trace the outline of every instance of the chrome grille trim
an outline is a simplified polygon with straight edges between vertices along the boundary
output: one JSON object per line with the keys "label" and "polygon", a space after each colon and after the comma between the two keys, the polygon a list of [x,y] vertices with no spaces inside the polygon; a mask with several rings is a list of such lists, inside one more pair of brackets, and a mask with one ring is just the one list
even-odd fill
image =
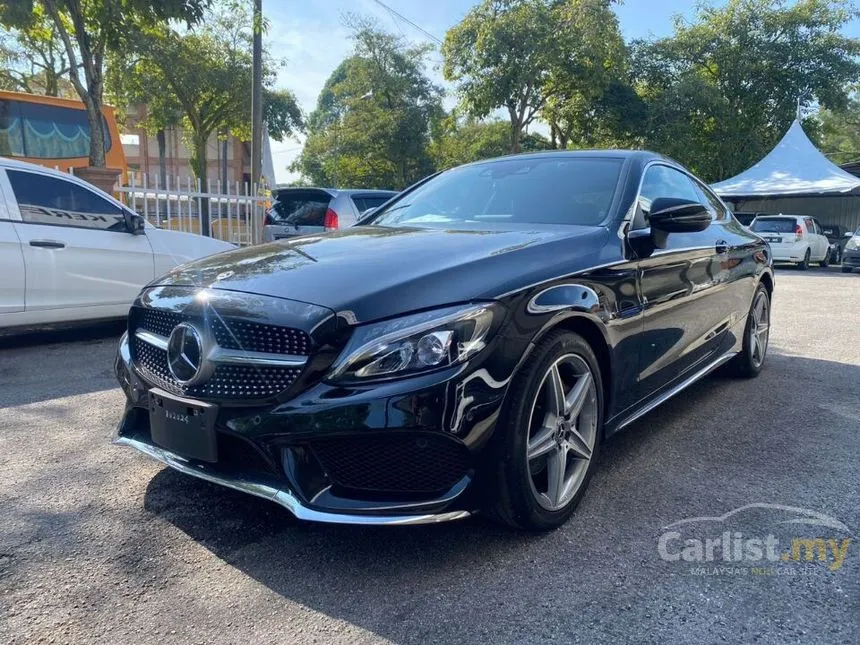
{"label": "chrome grille trim", "polygon": [[[272,354],[261,352],[226,349],[217,345],[206,359],[216,364],[288,367],[302,367],[307,361],[307,356]],[[135,337],[141,341],[162,350],[167,350],[168,338],[139,328],[135,333]]]}
{"label": "chrome grille trim", "polygon": [[147,331],[142,329],[135,330],[135,337],[141,341],[165,351],[167,350],[168,342],[167,338]]}

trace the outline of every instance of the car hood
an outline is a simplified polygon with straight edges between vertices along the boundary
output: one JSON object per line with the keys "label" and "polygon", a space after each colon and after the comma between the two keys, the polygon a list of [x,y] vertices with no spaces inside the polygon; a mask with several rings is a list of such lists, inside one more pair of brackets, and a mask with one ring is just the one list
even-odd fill
{"label": "car hood", "polygon": [[234,250],[178,267],[152,283],[159,286],[185,286],[246,292],[306,302],[330,308],[350,322],[365,322],[415,310],[473,300],[490,299],[554,277],[578,271],[616,258],[600,257],[609,233],[606,228],[577,226],[546,226],[500,230],[451,230],[369,226],[355,227],[316,236],[305,236]]}

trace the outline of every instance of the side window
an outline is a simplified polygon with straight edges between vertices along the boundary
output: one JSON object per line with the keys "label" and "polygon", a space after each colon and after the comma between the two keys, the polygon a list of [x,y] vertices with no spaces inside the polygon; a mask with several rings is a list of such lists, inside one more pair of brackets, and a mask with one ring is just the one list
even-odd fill
{"label": "side window", "polygon": [[683,173],[673,168],[662,165],[654,165],[647,169],[644,176],[634,221],[633,228],[647,228],[647,221],[651,206],[654,200],[661,197],[678,198],[699,202],[701,199],[691,180]]}
{"label": "side window", "polygon": [[807,231],[811,234],[815,234],[816,232],[815,224],[813,219],[811,218],[804,218],[806,225]]}
{"label": "side window", "polygon": [[711,214],[712,219],[719,221],[727,220],[727,209],[711,191],[699,182],[695,180],[694,185],[700,196],[699,201],[707,207]]}
{"label": "side window", "polygon": [[367,208],[371,207],[367,205],[367,201],[365,198],[357,196],[351,196],[351,199],[357,210],[360,215]]}
{"label": "side window", "polygon": [[370,196],[364,198],[365,205],[365,209],[370,208],[377,208],[388,201],[391,198],[387,196]]}
{"label": "side window", "polygon": [[124,215],[122,209],[91,191],[70,181],[37,173],[23,171],[7,170],[7,174],[19,208],[22,220],[26,223],[72,227],[119,232],[127,232]]}
{"label": "side window", "polygon": [[273,214],[277,224],[320,226],[324,225],[325,214],[330,201],[330,197],[314,194],[292,194],[277,198],[273,208]]}

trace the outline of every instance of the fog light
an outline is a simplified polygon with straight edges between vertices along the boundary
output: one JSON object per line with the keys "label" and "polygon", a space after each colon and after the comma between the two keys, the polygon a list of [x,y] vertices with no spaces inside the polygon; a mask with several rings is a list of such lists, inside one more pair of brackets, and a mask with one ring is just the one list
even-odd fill
{"label": "fog light", "polygon": [[447,357],[452,335],[452,331],[438,331],[424,336],[417,342],[417,357],[419,362],[426,366],[431,366],[438,365],[443,359]]}

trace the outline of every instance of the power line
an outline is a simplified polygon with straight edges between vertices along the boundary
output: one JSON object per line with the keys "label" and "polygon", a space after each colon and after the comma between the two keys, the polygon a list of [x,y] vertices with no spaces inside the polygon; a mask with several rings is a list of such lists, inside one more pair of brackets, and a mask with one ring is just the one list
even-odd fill
{"label": "power line", "polygon": [[374,2],[384,8],[391,14],[408,24],[441,46],[443,44],[441,40],[417,24],[396,11],[380,0],[374,0]]}

